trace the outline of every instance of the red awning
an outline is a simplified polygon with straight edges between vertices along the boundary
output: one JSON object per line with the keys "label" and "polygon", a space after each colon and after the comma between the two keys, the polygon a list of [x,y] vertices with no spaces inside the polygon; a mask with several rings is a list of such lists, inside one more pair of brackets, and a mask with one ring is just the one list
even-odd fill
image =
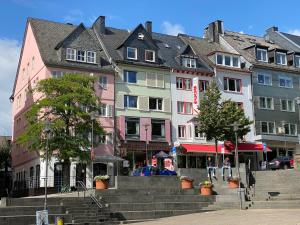
{"label": "red awning", "polygon": [[[181,144],[181,146],[185,148],[187,151],[188,152],[210,153],[215,153],[215,145],[207,144]],[[239,143],[238,146],[238,151],[241,152],[262,152],[263,150],[263,144],[261,143]],[[222,147],[224,146],[224,153],[227,154],[231,154],[235,149],[235,145],[231,142],[225,142],[224,145],[219,145],[218,146],[218,153],[222,153]],[[267,151],[269,152],[273,151],[268,147],[267,146]]]}
{"label": "red awning", "polygon": [[[181,144],[181,146],[185,148],[187,151],[188,152],[193,152],[210,153],[215,153],[215,145],[203,144]],[[231,152],[232,151],[228,150],[226,146],[224,146],[224,153],[226,154],[230,154]],[[221,151],[222,146],[220,145],[218,145],[218,153],[222,153],[222,149]]]}

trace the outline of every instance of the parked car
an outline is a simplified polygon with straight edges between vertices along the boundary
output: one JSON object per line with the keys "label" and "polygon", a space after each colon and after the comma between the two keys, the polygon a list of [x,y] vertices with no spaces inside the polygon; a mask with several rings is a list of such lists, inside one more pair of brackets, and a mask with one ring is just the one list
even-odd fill
{"label": "parked car", "polygon": [[133,176],[147,176],[160,175],[164,175],[169,176],[176,175],[178,174],[174,171],[171,171],[167,169],[164,169],[162,170],[156,167],[152,166],[145,166],[137,169],[133,172]]}
{"label": "parked car", "polygon": [[293,166],[293,162],[291,163],[292,158],[288,156],[281,156],[283,157],[278,157],[274,159],[268,163],[268,168],[275,170],[276,169],[287,169],[292,167]]}
{"label": "parked car", "polygon": [[294,159],[292,157],[290,160],[290,167],[294,168]]}

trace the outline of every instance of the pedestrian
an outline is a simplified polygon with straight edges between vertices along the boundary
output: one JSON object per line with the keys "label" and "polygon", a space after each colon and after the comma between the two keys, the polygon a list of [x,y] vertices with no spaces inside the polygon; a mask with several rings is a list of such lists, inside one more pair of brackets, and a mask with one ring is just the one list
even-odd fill
{"label": "pedestrian", "polygon": [[210,156],[207,158],[206,164],[207,172],[207,177],[210,178],[211,178],[211,170],[213,174],[213,177],[216,177],[215,173],[216,171],[214,160],[212,160]]}
{"label": "pedestrian", "polygon": [[229,177],[232,177],[232,173],[230,160],[229,157],[226,157],[223,162],[222,171],[222,176],[224,179],[225,169],[229,171]]}

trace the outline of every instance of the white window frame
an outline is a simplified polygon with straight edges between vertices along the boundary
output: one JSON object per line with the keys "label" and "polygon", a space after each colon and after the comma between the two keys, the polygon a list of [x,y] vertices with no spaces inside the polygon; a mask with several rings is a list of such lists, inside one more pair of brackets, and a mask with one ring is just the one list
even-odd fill
{"label": "white window frame", "polygon": [[51,71],[51,76],[54,78],[59,78],[63,76],[64,76],[64,72],[62,71]]}
{"label": "white window frame", "polygon": [[[76,49],[68,48],[66,50],[66,60],[72,61],[76,61],[77,59],[77,53]],[[72,58],[69,56],[73,56]]]}
{"label": "white window frame", "polygon": [[[76,54],[77,53],[76,61],[81,62],[86,62],[87,58],[87,54],[86,51],[82,50],[77,50]],[[82,56],[79,55],[79,51],[80,52],[84,53],[84,55]],[[78,57],[83,57],[83,59],[78,59]]]}
{"label": "white window frame", "polygon": [[[155,51],[151,50],[145,50],[145,61],[151,62],[155,62],[156,58]],[[147,60],[147,52],[152,52],[153,54],[153,60]]]}
{"label": "white window frame", "polygon": [[[286,53],[280,52],[275,52],[275,60],[276,64],[281,65],[287,65],[287,60]],[[280,62],[277,62],[277,55],[280,55],[281,57],[280,58]],[[283,58],[282,57],[283,56],[284,56],[285,62],[286,63],[282,63]]]}
{"label": "white window frame", "polygon": [[[96,62],[96,52],[94,51],[87,51],[86,54],[86,59],[87,63],[90,63],[95,64]],[[93,54],[93,56],[89,56],[89,54]],[[94,59],[92,61],[89,59]]]}
{"label": "white window frame", "polygon": [[[196,58],[195,60],[195,58],[183,57],[182,59],[183,65],[184,67],[189,68],[197,68]],[[191,66],[188,66],[189,65]]]}
{"label": "white window frame", "polygon": [[[223,83],[223,87],[224,91],[234,93],[242,93],[242,79],[235,78],[225,77],[224,76],[223,81],[224,83],[226,78],[227,80],[226,79],[227,85],[227,89],[226,91]],[[230,90],[229,89],[229,80],[234,80],[235,82],[235,89],[234,91]],[[241,82],[240,83],[240,91],[237,91],[237,81]]]}
{"label": "white window frame", "polygon": [[[241,60],[240,62],[240,57],[236,55],[232,55],[224,54],[217,53],[216,55],[215,62],[216,60],[216,65],[220,65],[228,67],[236,68],[240,68]],[[233,58],[237,58],[238,60],[238,66],[233,66]],[[225,63],[225,59],[226,57],[230,57],[230,65],[226,65]],[[218,63],[218,59],[217,61],[218,56],[222,56],[222,64]]]}
{"label": "white window frame", "polygon": [[[164,102],[163,102],[163,98],[149,97],[149,110],[154,111],[164,111],[163,108]],[[155,99],[156,105],[156,109],[150,109],[150,99]],[[159,100],[161,100],[162,101],[162,105],[161,109],[159,109],[158,104]]]}
{"label": "white window frame", "polygon": [[[285,123],[283,124],[284,130],[285,135],[292,136],[297,136],[298,134],[297,128],[297,124],[287,123]],[[292,130],[291,129],[291,127],[290,129],[291,125],[294,125],[295,127],[295,133],[293,134],[292,135],[290,131]],[[288,125],[289,129],[289,133],[287,134],[285,131],[285,125]]]}
{"label": "white window frame", "polygon": [[[107,89],[107,86],[108,80],[107,76],[100,76],[98,80],[99,87],[103,89]],[[103,78],[105,78],[106,82],[106,83],[103,82]]]}
{"label": "white window frame", "polygon": [[[279,78],[279,85],[278,83],[279,87],[288,88],[293,88],[293,78],[291,77],[284,76],[280,75]],[[280,83],[280,79],[284,79],[285,80],[285,84],[286,84],[286,80],[290,80],[292,85],[291,87],[287,87],[286,85],[284,86],[283,87]]]}
{"label": "white window frame", "polygon": [[[264,134],[276,134],[276,123],[272,121],[260,121],[260,125],[261,133]],[[263,132],[262,129],[262,123],[267,123],[267,126],[268,132]],[[270,126],[269,125],[271,122],[274,126],[272,127],[274,127],[273,132],[270,132]]]}
{"label": "white window frame", "polygon": [[[130,59],[137,60],[137,48],[129,47],[127,47],[127,49],[126,53],[127,59]],[[133,49],[135,52],[135,58],[132,58],[128,56],[129,50],[129,49]]]}
{"label": "white window frame", "polygon": [[[178,125],[177,129],[178,133],[178,138],[184,139],[185,137],[186,139],[186,126],[184,125]],[[181,130],[182,128],[184,129],[180,132],[179,133],[179,129],[181,126]],[[180,133],[184,135],[182,137],[180,134]]]}
{"label": "white window frame", "polygon": [[[272,86],[272,76],[268,74],[257,74],[257,83],[261,85],[270,86]],[[264,77],[264,83],[259,83],[259,80],[258,76],[263,76]],[[270,83],[271,84],[267,84],[265,81],[266,81],[265,77],[269,77]]]}
{"label": "white window frame", "polygon": [[[256,50],[256,59],[261,62],[268,62],[268,54],[266,49],[258,48]],[[266,56],[266,61],[265,59],[264,61],[262,56],[261,59],[258,59],[257,54],[258,56],[258,51],[263,52],[264,52]],[[259,55],[264,56],[262,54]]]}
{"label": "white window frame", "polygon": [[[298,55],[294,55],[294,65],[296,68],[300,68],[300,56]],[[298,66],[296,66],[296,57],[298,60]]]}
{"label": "white window frame", "polygon": [[201,133],[197,132],[196,134],[197,129],[196,128],[200,125],[194,125],[194,138],[197,139],[205,139],[205,134],[203,133]]}
{"label": "white window frame", "polygon": [[[258,107],[259,109],[274,110],[274,98],[270,97],[259,96],[258,99],[259,97],[259,102]],[[266,107],[261,107],[260,102],[262,97],[263,99],[264,97],[264,103]],[[267,99],[271,99],[271,108],[268,108],[267,105]]]}
{"label": "white window frame", "polygon": [[[288,112],[295,112],[295,101],[291,99],[280,99],[280,107],[281,111]],[[282,103],[283,101],[287,101],[286,102],[287,109],[285,111],[282,107]],[[288,103],[289,101],[292,102],[292,108],[293,109],[289,110]]]}
{"label": "white window frame", "polygon": [[[139,105],[138,98],[139,100],[138,96],[131,95],[124,95],[124,106],[125,108],[129,109],[138,109]],[[129,104],[129,97],[136,97],[136,107],[130,107]],[[126,104],[128,106],[125,107],[125,96],[128,97],[126,99],[127,103]]]}

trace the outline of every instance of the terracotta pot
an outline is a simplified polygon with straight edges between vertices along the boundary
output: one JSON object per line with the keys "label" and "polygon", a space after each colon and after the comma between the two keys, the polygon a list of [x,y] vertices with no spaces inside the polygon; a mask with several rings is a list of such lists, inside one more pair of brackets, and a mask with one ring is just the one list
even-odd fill
{"label": "terracotta pot", "polygon": [[193,188],[193,181],[185,180],[181,180],[181,185],[182,189],[189,189]]}
{"label": "terracotta pot", "polygon": [[232,189],[238,188],[239,184],[237,180],[229,180],[228,183],[228,187]]}
{"label": "terracotta pot", "polygon": [[107,189],[108,187],[108,181],[104,180],[97,180],[96,183],[96,189]]}
{"label": "terracotta pot", "polygon": [[200,194],[203,195],[208,196],[213,194],[212,187],[206,187],[202,186],[204,187],[200,187]]}

